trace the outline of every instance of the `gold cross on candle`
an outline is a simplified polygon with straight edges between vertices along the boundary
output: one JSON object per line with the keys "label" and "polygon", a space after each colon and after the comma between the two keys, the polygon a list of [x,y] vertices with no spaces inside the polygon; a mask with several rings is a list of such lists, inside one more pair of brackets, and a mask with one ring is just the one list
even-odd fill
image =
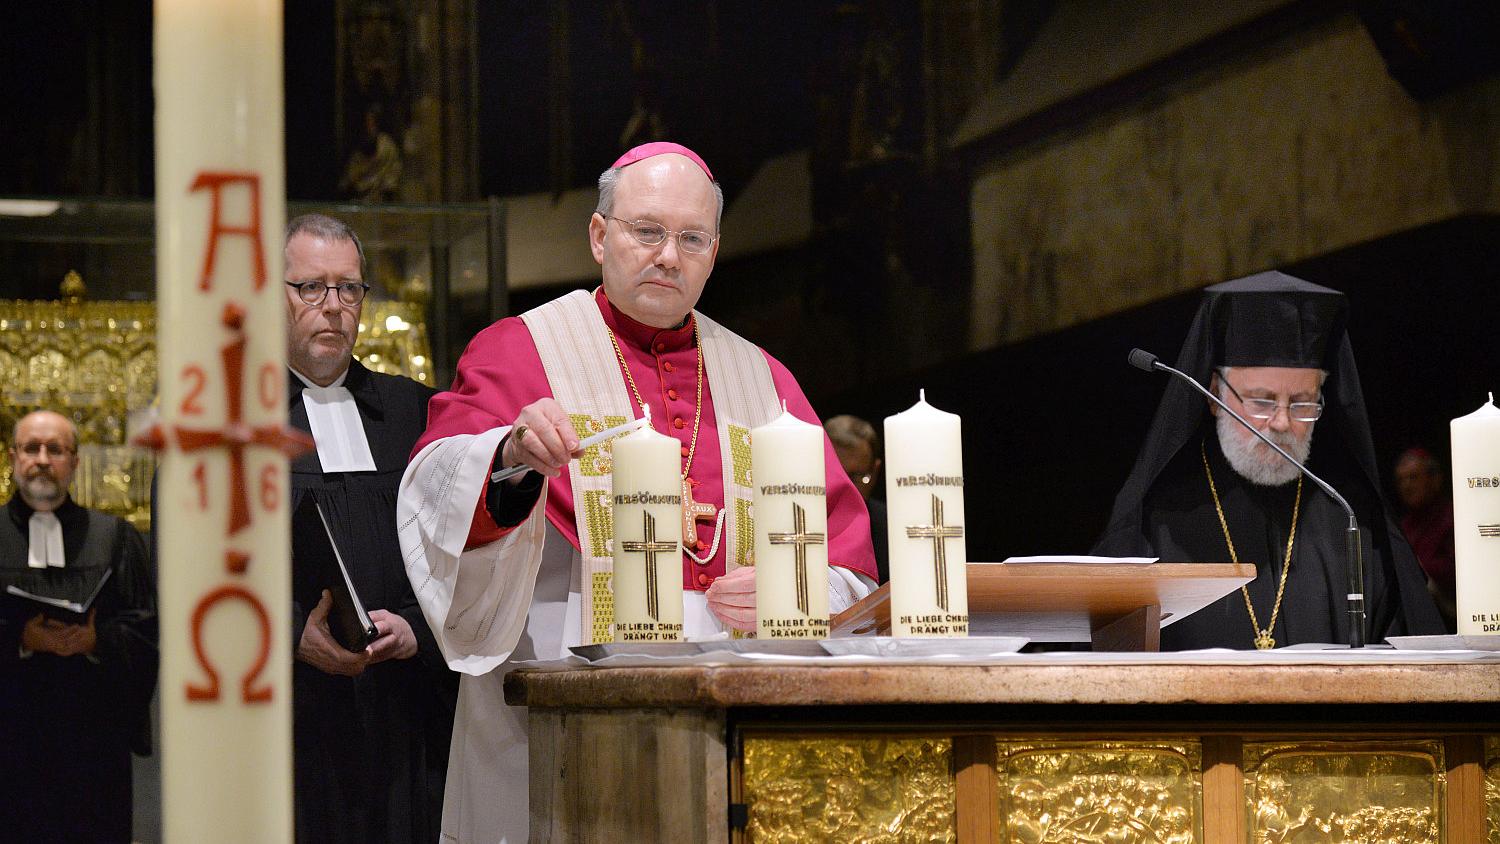
{"label": "gold cross on candle", "polygon": [[807,546],[825,544],[825,533],[808,533],[806,527],[806,514],[803,506],[793,503],[793,531],[789,533],[769,533],[769,542],[773,545],[795,545],[795,578],[798,609],[806,616],[809,612],[809,604],[807,580]]}
{"label": "gold cross on candle", "polygon": [[692,489],[694,482],[685,476],[682,481],[682,489],[681,498],[683,511],[682,522],[682,541],[684,546],[693,548],[697,547],[698,540],[696,532],[696,521],[701,520],[714,520],[717,514],[717,508],[710,503],[694,501],[692,497]]}
{"label": "gold cross on candle", "polygon": [[675,542],[657,541],[654,516],[648,512],[643,514],[644,518],[643,531],[644,541],[623,541],[622,550],[628,552],[642,552],[646,554],[647,594],[647,612],[653,621],[659,621],[659,596],[658,591],[656,558],[658,553],[668,553],[678,550]]}
{"label": "gold cross on candle", "polygon": [[933,540],[937,604],[944,611],[949,610],[946,562],[946,539],[963,537],[963,527],[959,525],[944,525],[943,502],[938,496],[932,494],[932,525],[907,526],[906,531],[908,538],[929,538]]}

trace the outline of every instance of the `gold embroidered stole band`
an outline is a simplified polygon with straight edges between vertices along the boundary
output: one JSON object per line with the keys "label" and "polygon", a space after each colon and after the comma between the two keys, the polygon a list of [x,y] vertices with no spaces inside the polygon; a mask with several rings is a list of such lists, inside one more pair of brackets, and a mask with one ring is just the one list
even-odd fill
{"label": "gold embroidered stole band", "polygon": [[778,417],[781,407],[766,356],[760,349],[701,313],[697,313],[698,327],[702,343],[719,436],[725,506],[728,511],[726,531],[730,541],[726,554],[726,574],[739,566],[750,564],[754,547],[751,466],[749,431]]}

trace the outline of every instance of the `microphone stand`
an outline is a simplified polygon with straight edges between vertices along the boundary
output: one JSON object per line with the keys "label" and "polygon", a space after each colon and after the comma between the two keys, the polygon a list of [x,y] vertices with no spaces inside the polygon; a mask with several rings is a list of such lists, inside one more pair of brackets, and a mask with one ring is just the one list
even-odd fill
{"label": "microphone stand", "polygon": [[1349,636],[1350,648],[1363,648],[1365,643],[1364,631],[1366,618],[1364,603],[1362,549],[1360,530],[1353,508],[1336,490],[1291,456],[1256,427],[1233,410],[1223,401],[1186,373],[1162,363],[1155,355],[1137,348],[1131,350],[1127,358],[1130,365],[1148,372],[1158,369],[1179,378],[1213,402],[1322,489],[1344,509],[1348,517],[1348,526],[1346,530],[1346,563]]}

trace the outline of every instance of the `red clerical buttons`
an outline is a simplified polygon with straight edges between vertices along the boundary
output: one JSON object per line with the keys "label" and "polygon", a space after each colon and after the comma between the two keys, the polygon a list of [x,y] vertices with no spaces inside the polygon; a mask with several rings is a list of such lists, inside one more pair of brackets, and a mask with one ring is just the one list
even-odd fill
{"label": "red clerical buttons", "polygon": [[697,576],[697,581],[700,586],[708,586],[710,583],[710,577],[704,573],[699,573]]}
{"label": "red clerical buttons", "polygon": [[667,372],[673,372],[674,368],[673,364],[669,361],[664,361],[662,364],[663,369]]}
{"label": "red clerical buttons", "polygon": [[666,347],[664,343],[657,343],[655,346],[655,350],[658,354],[664,352]]}
{"label": "red clerical buttons", "polygon": [[678,392],[674,389],[668,389],[668,397],[672,400],[678,400],[679,396]]}
{"label": "red clerical buttons", "polygon": [[685,428],[685,421],[681,418],[677,418],[673,420],[673,427],[680,430]]}
{"label": "red clerical buttons", "polygon": [[681,455],[684,457],[688,456],[689,452],[689,448],[686,446],[681,446]]}

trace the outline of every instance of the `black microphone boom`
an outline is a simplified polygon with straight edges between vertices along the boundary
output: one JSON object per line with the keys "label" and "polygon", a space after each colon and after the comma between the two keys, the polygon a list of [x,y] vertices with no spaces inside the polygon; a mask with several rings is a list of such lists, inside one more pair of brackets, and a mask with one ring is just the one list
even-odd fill
{"label": "black microphone boom", "polygon": [[1353,509],[1344,497],[1276,444],[1257,428],[1233,410],[1217,396],[1186,373],[1161,363],[1157,356],[1136,347],[1128,353],[1128,363],[1132,366],[1147,371],[1160,370],[1180,379],[1209,399],[1300,471],[1306,477],[1322,489],[1344,509],[1348,517],[1348,527],[1346,531],[1346,568],[1348,587],[1347,597],[1348,604],[1350,648],[1363,648],[1365,640],[1365,612],[1364,603],[1362,549],[1359,526]]}

